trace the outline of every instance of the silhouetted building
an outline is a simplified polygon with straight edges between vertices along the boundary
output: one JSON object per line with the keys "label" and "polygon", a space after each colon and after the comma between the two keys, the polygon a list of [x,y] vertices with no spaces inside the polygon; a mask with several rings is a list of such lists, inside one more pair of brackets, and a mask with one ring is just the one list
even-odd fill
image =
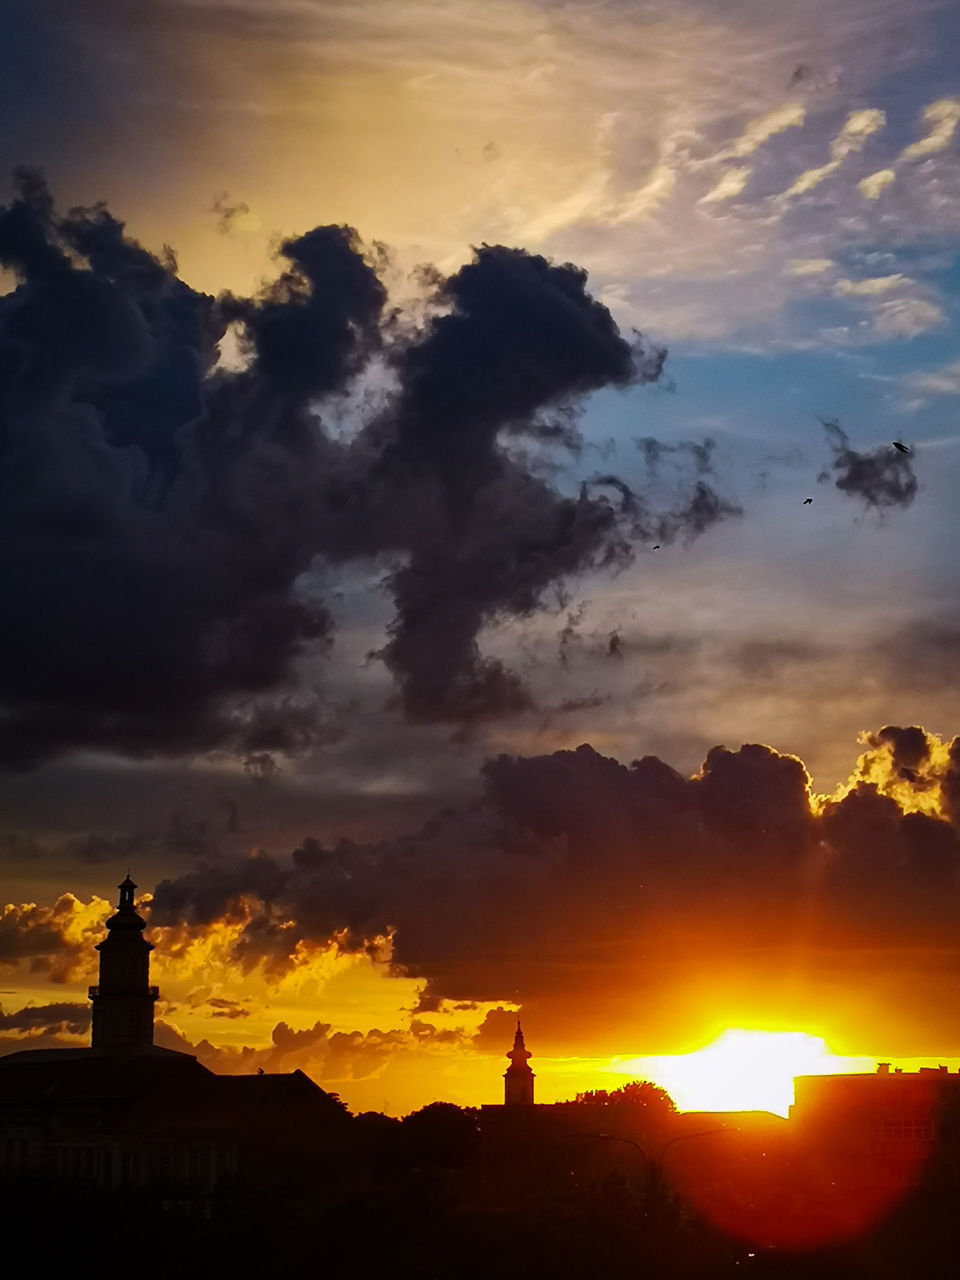
{"label": "silhouetted building", "polygon": [[795,1101],[789,1116],[798,1138],[817,1149],[828,1150],[840,1157],[865,1156],[871,1164],[871,1177],[908,1186],[916,1181],[918,1172],[934,1164],[954,1180],[960,1180],[958,1141],[960,1134],[960,1074],[951,1074],[945,1066],[908,1072],[881,1062],[874,1073],[798,1077],[795,1082]]}
{"label": "silhouetted building", "polygon": [[128,874],[119,887],[120,894],[117,912],[107,922],[108,937],[95,948],[99,954],[99,985],[88,988],[92,1004],[92,1048],[108,1053],[136,1053],[153,1047],[154,1006],[159,994],[157,987],[149,985],[149,957],[153,946],[142,937],[146,922],[136,912],[133,895],[136,886]]}
{"label": "silhouetted building", "polygon": [[148,1189],[179,1203],[190,1203],[246,1182],[260,1186],[295,1171],[307,1151],[336,1150],[350,1117],[341,1103],[302,1073],[218,1076],[191,1056],[153,1045],[153,1012],[158,993],[149,983],[150,944],[142,937],[145,924],[133,905],[134,884],[128,876],[120,886],[118,910],[107,923],[108,937],[99,945],[100,983],[88,991],[94,1007],[91,1048],[20,1051],[0,1057],[0,1180],[68,1181],[113,1193]]}
{"label": "silhouetted building", "polygon": [[511,1063],[504,1075],[504,1105],[509,1106],[532,1106],[534,1102],[534,1084],[535,1076],[528,1064],[531,1054],[526,1048],[520,1022],[518,1018],[513,1048],[507,1055]]}

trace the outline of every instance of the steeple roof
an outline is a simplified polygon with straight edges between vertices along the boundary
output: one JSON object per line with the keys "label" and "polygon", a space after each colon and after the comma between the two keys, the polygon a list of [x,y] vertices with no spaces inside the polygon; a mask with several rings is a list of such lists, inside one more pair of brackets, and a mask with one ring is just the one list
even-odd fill
{"label": "steeple roof", "polygon": [[518,1017],[513,1047],[511,1051],[506,1055],[511,1061],[514,1068],[525,1068],[526,1062],[533,1055],[526,1049],[520,1021]]}
{"label": "steeple roof", "polygon": [[137,886],[128,873],[119,886],[119,897],[116,913],[107,920],[106,925],[109,937],[116,929],[124,933],[135,931],[142,932],[146,926],[146,922],[136,911],[134,903],[134,892]]}

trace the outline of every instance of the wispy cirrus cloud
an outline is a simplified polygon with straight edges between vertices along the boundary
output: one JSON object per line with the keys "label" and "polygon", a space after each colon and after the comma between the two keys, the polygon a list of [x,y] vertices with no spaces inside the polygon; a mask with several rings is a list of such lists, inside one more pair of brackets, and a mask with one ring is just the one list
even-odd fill
{"label": "wispy cirrus cloud", "polygon": [[898,381],[899,388],[903,395],[902,405],[904,409],[914,413],[923,408],[932,400],[960,395],[960,359],[934,369],[919,369],[904,375]]}
{"label": "wispy cirrus cloud", "polygon": [[900,273],[895,273],[887,276],[866,278],[856,281],[844,278],[837,280],[833,287],[836,294],[845,297],[870,297],[887,293],[900,287],[906,282],[906,278]]}
{"label": "wispy cirrus cloud", "polygon": [[771,138],[787,129],[802,126],[807,118],[807,108],[801,103],[796,101],[790,101],[749,122],[741,135],[726,148],[713,157],[714,160],[739,159],[751,155]]}
{"label": "wispy cirrus cloud", "polygon": [[[902,125],[902,105],[876,99],[887,69],[908,70],[931,55],[937,0],[815,0],[799,15],[746,3],[609,4],[598,24],[595,4],[492,0],[481,20],[463,0],[424,0],[401,6],[378,1],[255,4],[211,1],[143,6],[135,22],[118,0],[101,0],[111,24],[93,40],[80,5],[53,4],[59,45],[102,91],[97,103],[104,118],[118,121],[116,163],[150,148],[162,114],[164,138],[189,139],[192,161],[174,192],[144,199],[147,237],[175,239],[187,274],[203,288],[218,287],[242,240],[246,290],[262,276],[272,234],[315,219],[317,209],[383,237],[403,264],[431,259],[448,271],[472,244],[502,240],[580,262],[603,280],[625,279],[619,316],[628,323],[653,323],[672,337],[773,339],[798,295],[790,259],[833,257],[844,242],[888,233],[863,220],[863,197],[886,189],[895,156],[871,176],[857,156],[883,152],[883,120]],[[78,108],[49,155],[0,154],[0,164],[33,159],[67,170],[96,145]],[[952,99],[943,95],[926,107],[923,138],[912,141],[903,156],[948,158]],[[241,192],[244,200],[225,203],[232,237],[209,214],[211,191]],[[882,216],[900,232],[908,219],[888,207]],[[823,66],[824,36],[831,46],[830,66]]]}
{"label": "wispy cirrus cloud", "polygon": [[[711,157],[706,163],[711,164],[741,159],[752,155],[773,137],[787,129],[799,127],[806,121],[806,108],[800,102],[788,102],[748,123],[742,134]],[[753,166],[736,166],[725,171],[713,187],[700,200],[701,204],[717,203],[739,195],[745,188],[753,173]]]}
{"label": "wispy cirrus cloud", "polygon": [[791,275],[800,277],[811,276],[818,276],[832,269],[834,264],[830,258],[806,258],[792,260],[788,265],[787,269]]}
{"label": "wispy cirrus cloud", "polygon": [[915,296],[883,301],[873,310],[872,319],[874,334],[881,339],[909,339],[939,327],[945,322],[944,309],[934,300]]}
{"label": "wispy cirrus cloud", "polygon": [[953,98],[939,100],[929,105],[923,113],[923,122],[931,127],[926,136],[908,145],[901,154],[901,160],[910,161],[921,159],[946,149],[953,137],[960,119],[960,100]]}
{"label": "wispy cirrus cloud", "polygon": [[749,180],[751,170],[746,167],[737,167],[726,171],[710,191],[699,200],[701,204],[715,203],[729,199],[741,193]]}
{"label": "wispy cirrus cloud", "polygon": [[825,165],[806,170],[800,174],[779,199],[785,201],[813,190],[826,178],[838,170],[847,158],[861,150],[870,136],[884,127],[886,123],[885,113],[876,108],[856,110],[849,115],[840,132],[830,143],[830,159]]}
{"label": "wispy cirrus cloud", "polygon": [[[923,112],[922,123],[928,127],[928,132],[908,145],[901,151],[893,165],[900,165],[926,159],[946,150],[953,138],[960,119],[960,100],[953,98],[943,98],[930,103]],[[867,199],[877,199],[897,178],[897,167],[888,167],[870,174],[858,184],[859,190]]]}
{"label": "wispy cirrus cloud", "polygon": [[858,189],[867,199],[876,199],[895,180],[896,176],[894,169],[888,168],[872,173],[858,183]]}

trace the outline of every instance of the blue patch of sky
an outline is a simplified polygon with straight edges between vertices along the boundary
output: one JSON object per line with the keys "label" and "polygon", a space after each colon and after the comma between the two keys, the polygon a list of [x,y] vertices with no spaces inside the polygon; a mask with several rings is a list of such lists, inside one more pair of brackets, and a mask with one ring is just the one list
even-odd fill
{"label": "blue patch of sky", "polygon": [[960,259],[958,255],[959,237],[921,239],[909,245],[889,245],[870,243],[835,251],[833,257],[838,274],[856,280],[900,274],[936,289],[942,302],[948,303],[960,297]]}
{"label": "blue patch of sky", "polygon": [[[925,33],[921,38],[924,56],[921,62],[910,56],[903,57],[901,66],[887,73],[873,89],[870,104],[884,110],[887,116],[887,125],[884,134],[888,147],[898,153],[905,146],[917,140],[928,131],[922,119],[924,108],[939,98],[955,96],[960,88],[958,81],[957,49],[960,45],[960,8],[953,2],[924,18]],[[912,34],[907,30],[903,36],[905,44],[909,44]]]}
{"label": "blue patch of sky", "polygon": [[45,156],[32,154],[39,144],[66,127],[74,127],[78,121],[96,122],[100,115],[100,104],[96,86],[78,55],[74,42],[59,29],[56,23],[35,6],[15,2],[5,10],[0,27],[0,99],[4,128],[20,149],[19,161],[23,163],[43,163]]}
{"label": "blue patch of sky", "polygon": [[[957,246],[960,242],[959,236],[948,250],[944,249],[943,258],[951,260],[931,264],[928,275],[937,285],[943,293],[954,300],[960,299],[960,251]],[[925,259],[922,247],[917,247],[915,251],[918,267],[922,268],[925,262],[929,262],[930,256],[929,251]],[[905,261],[909,261],[909,257],[905,257]]]}
{"label": "blue patch of sky", "polygon": [[954,362],[960,355],[960,344],[956,329],[945,329],[921,334],[909,340],[873,344],[860,348],[860,354],[874,366],[875,371],[893,377],[903,377],[917,370],[935,369],[946,363]]}
{"label": "blue patch of sky", "polygon": [[[828,458],[820,418],[838,418],[856,447],[871,448],[894,436],[905,418],[899,403],[890,401],[891,385],[881,363],[862,353],[793,351],[774,354],[728,354],[696,358],[676,357],[667,364],[676,389],[672,394],[646,389],[624,393],[604,391],[591,398],[581,426],[587,439],[597,443],[613,438],[618,452],[607,468],[635,472],[643,462],[633,440],[652,435],[668,444],[711,437],[718,442],[717,468],[721,473],[742,454],[766,450],[781,456],[784,467],[827,464]],[[584,469],[597,469],[596,455],[586,455]]]}

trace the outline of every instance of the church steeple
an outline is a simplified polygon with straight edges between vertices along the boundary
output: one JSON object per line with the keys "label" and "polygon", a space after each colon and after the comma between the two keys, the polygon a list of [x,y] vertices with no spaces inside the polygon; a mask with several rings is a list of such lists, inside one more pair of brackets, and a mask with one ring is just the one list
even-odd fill
{"label": "church steeple", "polygon": [[149,955],[153,948],[142,936],[146,923],[135,910],[134,892],[137,887],[128,874],[119,887],[120,893],[117,912],[107,921],[108,936],[96,948],[100,955],[99,984],[88,989],[92,1004],[92,1048],[103,1052],[127,1054],[146,1051],[152,1048],[154,1005],[158,997],[158,988],[149,986]]}
{"label": "church steeple", "polygon": [[508,1106],[519,1105],[534,1105],[534,1082],[535,1076],[528,1064],[531,1054],[526,1048],[519,1018],[518,1018],[513,1047],[507,1056],[512,1063],[504,1074],[505,1090],[504,1104]]}

